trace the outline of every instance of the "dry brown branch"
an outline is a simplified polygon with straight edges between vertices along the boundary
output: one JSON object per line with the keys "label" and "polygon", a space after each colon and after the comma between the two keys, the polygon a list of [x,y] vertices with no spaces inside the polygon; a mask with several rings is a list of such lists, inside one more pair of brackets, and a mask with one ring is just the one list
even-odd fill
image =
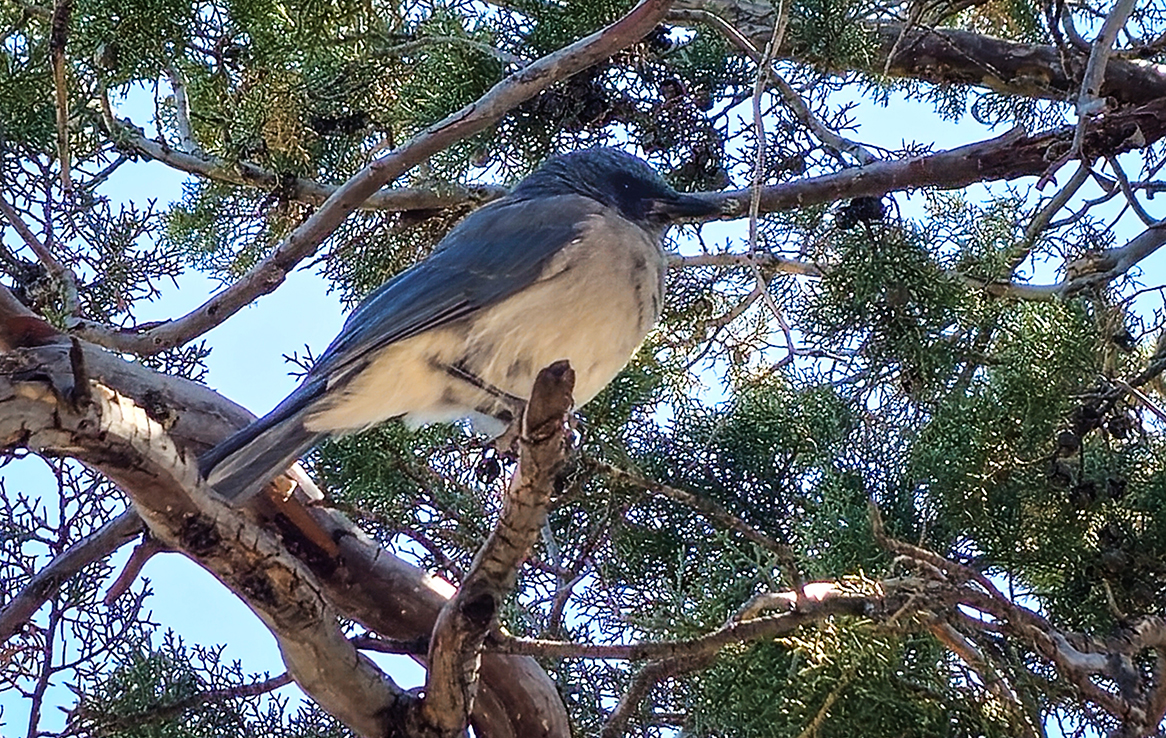
{"label": "dry brown branch", "polygon": [[143,524],[137,513],[131,510],[121,514],[78,542],[56,557],[35,574],[21,591],[13,595],[0,611],[0,645],[12,637],[47,600],[53,597],[60,585],[90,563],[105,558],[138,535]]}
{"label": "dry brown branch", "polygon": [[384,185],[451,144],[489,127],[514,107],[552,85],[588,67],[646,36],[666,14],[671,0],[644,0],[617,22],[536,61],[502,80],[476,101],[427,128],[400,147],[366,166],[330,195],[326,201],[245,276],[185,316],[139,332],[119,332],[100,325],[85,324],[77,332],[86,339],[115,350],[147,356],[183,344],[213,328],[257,298],[278,288],[292,268],[311,256],[344,219]]}
{"label": "dry brown branch", "polygon": [[128,590],[141,571],[146,562],[156,554],[168,550],[163,544],[148,536],[136,547],[127,561],[121,572],[108,589],[103,601],[106,606],[111,605]]}
{"label": "dry brown branch", "polygon": [[574,372],[567,361],[559,361],[539,372],[523,416],[518,467],[508,489],[500,520],[479,552],[458,592],[442,610],[435,624],[429,650],[425,696],[413,714],[419,735],[456,736],[466,728],[477,688],[480,649],[489,631],[496,625],[498,612],[517,577],[518,569],[539,537],[559,470],[564,464],[570,445],[566,422],[573,403]]}
{"label": "dry brown branch", "polygon": [[56,111],[56,126],[58,153],[62,189],[66,194],[72,191],[71,172],[71,159],[69,147],[68,122],[69,114],[65,50],[73,7],[73,0],[57,0],[53,8],[49,44],[55,93]]}

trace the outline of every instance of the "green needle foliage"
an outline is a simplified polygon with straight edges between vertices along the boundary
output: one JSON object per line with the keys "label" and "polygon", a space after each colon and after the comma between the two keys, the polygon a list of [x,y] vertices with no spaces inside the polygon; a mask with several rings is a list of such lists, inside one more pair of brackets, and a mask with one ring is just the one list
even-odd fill
{"label": "green needle foliage", "polygon": [[[1166,460],[1162,275],[1151,261],[1094,279],[1105,255],[1146,227],[1124,202],[1127,189],[1154,215],[1163,153],[1144,122],[1123,130],[1123,170],[1087,149],[1095,178],[1055,213],[1042,212],[1078,164],[1052,167],[1069,147],[1049,148],[1050,178],[938,191],[909,180],[882,198],[841,194],[759,216],[752,241],[745,220],[673,229],[669,246],[684,256],[730,252],[751,257],[671,268],[661,323],[626,369],[576,416],[577,452],[562,475],[546,528],[501,615],[514,635],[598,644],[695,639],[721,628],[756,596],[789,591],[800,578],[873,600],[926,569],[879,545],[869,506],[877,504],[890,535],[984,576],[1010,600],[1078,640],[1122,638],[1144,618],[1166,616]],[[74,277],[69,285],[0,217],[0,277],[17,299],[63,331],[87,321],[134,331],[163,286],[194,272],[230,285],[246,275],[320,206],[299,189],[300,179],[334,186],[535,61],[624,16],[630,1],[463,0],[0,0],[0,196]],[[861,162],[820,132],[871,140],[875,157],[892,161],[938,149],[931,121],[960,121],[961,142],[986,138],[1018,125],[1045,132],[1069,122],[1091,42],[1112,4],[1088,2],[1055,8],[1030,0],[909,4],[829,0],[770,3],[689,2],[646,38],[513,108],[491,129],[459,140],[391,184],[448,196],[441,208],[354,212],[326,239],[311,268],[348,306],[426,256],[458,221],[490,196],[480,185],[511,185],[552,153],[612,144],[644,156],[682,191],[782,186],[848,171]],[[1089,688],[1126,700],[1149,694],[1099,671],[1076,682],[1032,631],[922,595],[895,613],[826,617],[783,634],[730,645],[651,684],[625,730],[634,736],[895,737],[1134,734]],[[0,723],[3,734],[140,737],[351,735],[315,705],[248,686],[264,681],[211,644],[188,644],[149,617],[148,587],[138,583],[108,605],[101,601],[117,572],[102,558],[64,581],[36,586],[33,574],[123,510],[120,493],[95,473],[56,459],[45,491],[0,480],[0,617],[21,592],[43,586],[45,605],[0,643]],[[466,572],[500,512],[514,460],[457,424],[412,429],[395,421],[315,448],[304,462],[335,504],[387,550],[455,583]],[[577,735],[598,735],[644,664],[573,656],[538,661],[556,682]],[[143,136],[197,162],[177,202],[125,201],[115,182],[126,171],[145,172]],[[1136,2],[1114,57],[1162,73],[1166,19],[1160,3]],[[784,12],[774,67],[797,101],[772,86],[755,94],[758,69],[737,39],[693,12],[698,6],[733,26],[762,54]],[[203,382],[212,344],[199,339],[157,355],[129,357],[157,371]],[[1147,102],[1144,84],[1108,78],[1108,116]],[[53,13],[64,18],[64,111],[58,106],[51,34]],[[886,134],[855,126],[879,104],[890,105],[902,127]],[[1162,684],[1152,652],[1124,654],[1136,679]],[[1041,46],[1042,54],[993,57],[988,37]],[[929,44],[947,31],[963,57],[927,63]],[[70,142],[71,188],[62,190],[59,124]],[[122,104],[152,94],[153,112]],[[258,167],[278,185],[249,186]]]}

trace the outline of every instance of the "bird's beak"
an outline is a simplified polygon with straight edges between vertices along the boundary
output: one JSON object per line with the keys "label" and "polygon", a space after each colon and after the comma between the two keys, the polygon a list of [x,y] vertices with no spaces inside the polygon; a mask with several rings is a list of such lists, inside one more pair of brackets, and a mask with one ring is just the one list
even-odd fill
{"label": "bird's beak", "polygon": [[681,194],[679,193],[668,197],[652,199],[648,209],[649,213],[658,219],[670,222],[675,222],[684,220],[701,219],[721,213],[722,209],[721,205],[702,196]]}

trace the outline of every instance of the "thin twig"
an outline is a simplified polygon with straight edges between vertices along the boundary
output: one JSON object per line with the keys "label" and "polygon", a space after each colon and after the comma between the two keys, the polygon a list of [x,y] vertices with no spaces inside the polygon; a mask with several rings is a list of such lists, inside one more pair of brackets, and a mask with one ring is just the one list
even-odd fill
{"label": "thin twig", "polygon": [[1142,222],[1149,227],[1154,225],[1159,221],[1150,215],[1136,197],[1128,178],[1116,157],[1110,156],[1105,159],[1113,170],[1119,186],[1129,205]]}
{"label": "thin twig", "polygon": [[[835,152],[852,154],[861,164],[868,164],[878,159],[864,147],[843,137],[831,130],[811,111],[802,98],[775,68],[771,59],[768,64],[767,74],[777,88],[786,104],[807,129],[824,145]],[[682,20],[696,20],[711,26],[717,30],[758,65],[763,64],[765,57],[744,34],[717,14],[705,9],[673,10],[670,16]]]}
{"label": "thin twig", "polygon": [[694,510],[707,519],[728,529],[735,531],[751,542],[776,555],[794,588],[800,590],[804,584],[792,549],[787,543],[778,541],[760,532],[710,499],[656,481],[596,459],[587,458],[583,463],[616,482],[631,485],[682,504]]}
{"label": "thin twig", "polygon": [[33,576],[22,590],[11,598],[0,611],[0,645],[19,630],[46,601],[55,594],[59,586],[87,565],[108,556],[135,537],[142,529],[142,521],[135,511],[130,510],[113,519],[57,556]]}

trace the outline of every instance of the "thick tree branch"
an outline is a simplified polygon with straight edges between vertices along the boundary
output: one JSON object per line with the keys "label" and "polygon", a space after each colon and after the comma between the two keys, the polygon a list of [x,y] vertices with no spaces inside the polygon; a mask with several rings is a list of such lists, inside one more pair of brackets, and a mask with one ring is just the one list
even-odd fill
{"label": "thick tree branch", "polygon": [[1076,111],[1079,119],[1086,119],[1103,109],[1105,104],[1101,94],[1101,88],[1105,78],[1108,64],[1118,32],[1124,27],[1135,5],[1135,0],[1118,0],[1108,14],[1100,32],[1093,44],[1081,85],[1076,107]]}
{"label": "thick tree branch", "polygon": [[488,128],[513,108],[551,85],[588,67],[646,36],[666,14],[671,0],[644,0],[617,22],[531,64],[496,84],[481,98],[426,129],[389,154],[374,161],[333,192],[323,204],[244,277],[185,316],[138,333],[124,333],[91,324],[80,327],[79,334],[96,343],[120,351],[147,356],[183,344],[213,328],[257,298],[276,289],[296,265],[311,256],[344,219],[384,185],[455,142]]}
{"label": "thick tree branch", "polygon": [[290,674],[319,704],[363,736],[383,736],[388,729],[386,718],[402,692],[371,663],[354,649],[341,632],[335,611],[325,598],[315,575],[301,562],[290,555],[276,536],[239,514],[207,488],[191,455],[184,452],[145,408],[97,381],[90,384],[87,402],[80,405],[67,399],[76,395],[69,376],[53,378],[54,365],[41,363],[36,352],[3,355],[5,373],[0,378],[0,441],[6,446],[25,446],[45,455],[69,455],[105,473],[130,495],[154,537],[194,558],[235,591],[259,616],[275,636]]}
{"label": "thick tree branch", "polygon": [[[1081,83],[1072,71],[1064,68],[1059,50],[1055,46],[1020,43],[962,30],[919,27],[909,27],[905,24],[869,21],[864,24],[874,46],[870,54],[852,60],[855,70],[878,76],[888,75],[942,85],[963,84],[981,87],[1005,94],[1036,98],[1069,101],[1077,96]],[[1105,67],[1104,80],[1099,89],[1100,97],[1112,98],[1120,105],[1140,105],[1166,97],[1166,69],[1161,65],[1112,57]],[[773,27],[773,5],[753,0],[677,0],[676,11],[703,10],[717,15],[737,28],[757,47],[763,47]],[[788,42],[778,52],[778,57],[829,67],[831,60],[817,58]]]}
{"label": "thick tree branch", "polygon": [[53,596],[62,584],[90,563],[104,558],[135,538],[142,529],[142,521],[135,511],[131,510],[121,514],[75,544],[52,560],[32,577],[23,589],[8,600],[0,611],[0,645],[19,631],[40,607]]}
{"label": "thick tree branch", "polygon": [[[327,601],[344,615],[387,637],[407,639],[430,634],[437,615],[454,590],[449,585],[384,551],[341,514],[317,507],[305,511],[329,540],[337,541],[341,555],[332,557],[284,521],[285,510],[261,508],[247,512],[281,531],[282,540],[314,573]],[[254,416],[204,386],[175,377],[162,375],[96,347],[84,346],[85,372],[93,382],[114,389],[124,402],[133,397],[147,415],[159,421],[188,456],[215,443],[252,420]],[[479,735],[497,738],[567,738],[570,734],[566,713],[554,684],[531,657],[487,654],[482,660],[481,685],[472,720]],[[68,343],[53,343],[0,356],[0,388],[22,386],[39,399],[41,412],[31,415],[13,405],[8,393],[0,392],[0,431],[9,432],[27,419],[31,429],[39,418],[55,428],[52,412],[72,391],[73,374]],[[58,453],[88,460],[90,453],[100,453],[99,469],[122,465],[146,473],[143,459],[118,449],[112,438],[107,445],[87,438],[85,448],[69,442]],[[38,321],[6,291],[0,288],[0,338],[21,346],[25,335],[18,329],[10,338],[8,330],[21,321]],[[290,473],[297,484],[296,497],[302,500],[305,493],[323,497],[301,470],[293,469]],[[173,507],[176,526],[187,520],[184,506]],[[28,443],[22,430],[14,440]],[[215,570],[198,555],[194,559]],[[150,485],[162,484],[160,480],[148,479]]]}
{"label": "thick tree branch", "polygon": [[476,556],[467,577],[456,594],[442,610],[435,624],[429,650],[425,696],[414,713],[420,735],[457,736],[466,728],[477,686],[479,653],[489,630],[496,625],[498,612],[517,578],[517,571],[539,537],[556,480],[570,447],[566,420],[573,404],[574,373],[567,361],[560,361],[538,372],[530,400],[523,415],[519,465],[509,486],[499,522]]}

